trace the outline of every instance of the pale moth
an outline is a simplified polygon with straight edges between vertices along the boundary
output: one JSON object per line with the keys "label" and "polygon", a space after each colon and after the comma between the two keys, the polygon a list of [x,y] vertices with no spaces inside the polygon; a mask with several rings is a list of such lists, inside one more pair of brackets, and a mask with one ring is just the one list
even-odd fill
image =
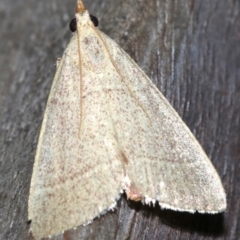
{"label": "pale moth", "polygon": [[76,31],[59,62],[47,104],[37,147],[31,183],[28,212],[28,217],[31,222],[31,230],[35,239],[50,236],[92,221],[97,216],[106,211],[115,207],[116,201],[124,190],[128,199],[154,205],[157,200],[161,207],[181,211],[207,213],[216,213],[226,210],[226,196],[220,179],[212,164],[191,132],[168,102],[151,81],[130,57],[111,39],[95,27],[93,23],[95,19],[89,15],[82,2],[78,0],[76,10]]}

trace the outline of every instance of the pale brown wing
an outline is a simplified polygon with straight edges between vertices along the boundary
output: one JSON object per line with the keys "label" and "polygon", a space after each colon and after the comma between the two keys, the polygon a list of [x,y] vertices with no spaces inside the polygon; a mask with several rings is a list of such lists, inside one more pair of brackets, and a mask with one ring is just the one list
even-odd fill
{"label": "pale brown wing", "polygon": [[[146,203],[154,202],[157,200],[162,207],[181,211],[214,213],[223,211],[226,207],[226,196],[219,177],[216,171],[200,145],[188,128],[168,102],[151,81],[136,64],[116,43],[103,33],[99,33],[106,44],[108,52],[112,57],[114,67],[117,71],[114,72],[114,78],[119,80],[106,85],[107,93],[109,99],[108,103],[117,138],[126,163],[124,168],[125,174],[124,187],[127,193],[128,197],[134,200],[138,200],[142,197]],[[121,76],[117,78],[119,71]],[[115,84],[114,88],[111,84]]]}
{"label": "pale brown wing", "polygon": [[[63,231],[89,222],[95,217],[109,208],[114,206],[116,198],[118,198],[122,188],[121,183],[123,176],[121,161],[117,160],[117,151],[118,147],[114,137],[114,132],[107,107],[105,95],[102,89],[101,82],[98,80],[97,73],[88,69],[86,60],[83,63],[83,77],[84,84],[83,99],[79,95],[80,82],[78,48],[77,39],[77,34],[75,34],[68,46],[58,67],[53,83],[46,109],[43,121],[36,154],[30,192],[29,203],[29,219],[32,220],[31,226],[31,230],[36,238],[59,233]],[[80,102],[83,101],[83,122],[79,136],[80,120]]]}
{"label": "pale brown wing", "polygon": [[[136,200],[142,199],[147,203],[158,201],[164,207],[178,210],[194,212],[194,211],[215,213],[224,210],[226,206],[225,194],[219,177],[203,150],[181,119],[151,81],[117,44],[108,37],[94,28],[87,13],[75,15],[79,18],[78,33],[74,35],[58,67],[47,105],[39,140],[34,166],[29,201],[29,219],[32,220],[31,229],[36,238],[59,233],[63,231],[91,221],[95,217],[113,206],[121,190],[125,190],[129,198]],[[79,55],[81,60],[79,64]]]}

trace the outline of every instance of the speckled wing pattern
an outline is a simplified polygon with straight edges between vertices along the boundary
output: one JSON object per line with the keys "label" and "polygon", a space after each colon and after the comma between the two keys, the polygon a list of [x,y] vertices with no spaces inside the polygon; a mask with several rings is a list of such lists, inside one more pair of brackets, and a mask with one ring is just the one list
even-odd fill
{"label": "speckled wing pattern", "polygon": [[[68,229],[90,222],[93,218],[115,206],[116,200],[124,189],[128,198],[135,201],[140,200],[145,203],[153,203],[157,200],[162,207],[176,210],[193,212],[197,211],[213,213],[223,211],[226,207],[225,193],[218,175],[199,144],[175,111],[151,81],[126,53],[112,40],[93,26],[89,18],[88,11],[81,14],[77,13],[78,31],[73,36],[60,62],[55,76],[44,116],[35,159],[29,201],[29,219],[32,220],[31,230],[36,238],[56,234]],[[82,95],[79,93],[82,86]]]}
{"label": "speckled wing pattern", "polygon": [[79,105],[80,101],[79,92],[79,74],[77,44],[77,34],[75,34],[67,48],[57,70],[47,105],[38,144],[33,173],[31,187],[29,202],[29,217],[32,221],[31,225],[31,229],[35,237],[47,236],[88,222],[115,203],[119,195],[122,188],[121,182],[123,178],[122,163],[116,154],[115,148],[117,148],[112,124],[110,120],[110,113],[107,108],[107,99],[102,89],[102,83],[93,72],[88,74],[89,69],[83,66],[84,92],[84,114],[82,130],[79,139]]}
{"label": "speckled wing pattern", "polygon": [[110,53],[134,94],[146,111],[146,113],[139,107],[138,102],[133,100],[127,89],[121,81],[116,72],[112,71],[115,76],[110,79],[115,79],[114,83],[110,80],[109,86],[105,85],[106,90],[111,84],[115,84],[115,92],[111,86],[111,91],[107,90],[107,95],[109,107],[114,128],[117,133],[118,144],[121,148],[126,163],[125,168],[125,175],[129,181],[126,180],[125,190],[131,199],[131,191],[144,199],[145,203],[154,203],[156,199],[162,207],[181,211],[217,213],[223,211],[226,207],[226,196],[219,177],[212,164],[191,132],[168,102],[151,81],[136,64],[115,42],[105,35],[102,34]]}

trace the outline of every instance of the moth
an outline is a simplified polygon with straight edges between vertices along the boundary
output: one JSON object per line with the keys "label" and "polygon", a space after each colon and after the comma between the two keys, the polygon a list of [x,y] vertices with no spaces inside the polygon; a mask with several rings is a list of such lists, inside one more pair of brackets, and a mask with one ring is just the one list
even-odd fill
{"label": "moth", "polygon": [[88,13],[82,1],[77,1],[76,18],[71,25],[71,29],[75,31],[61,59],[58,64],[46,108],[38,143],[32,177],[29,200],[28,217],[31,222],[31,231],[36,238],[40,238],[50,236],[92,221],[97,216],[115,207],[117,200],[124,191],[128,199],[136,201],[141,201],[146,204],[154,204],[157,200],[161,207],[179,211],[207,213],[216,213],[226,210],[226,196],[220,179],[214,167],[193,135],[176,112],[152,82],[132,59],[111,39],[97,28],[97,20]]}

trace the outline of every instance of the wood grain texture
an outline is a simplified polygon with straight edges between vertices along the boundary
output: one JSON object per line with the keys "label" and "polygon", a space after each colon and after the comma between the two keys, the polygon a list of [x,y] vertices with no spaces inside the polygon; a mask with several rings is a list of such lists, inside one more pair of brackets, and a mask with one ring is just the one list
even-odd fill
{"label": "wood grain texture", "polygon": [[[98,17],[100,24],[99,28],[117,42],[132,57],[154,82],[174,107],[200,142],[216,168],[223,182],[227,195],[228,207],[224,214],[213,215],[181,213],[168,210],[162,210],[158,207],[152,208],[127,201],[125,195],[119,200],[117,210],[108,213],[87,226],[68,231],[55,239],[172,239],[239,239],[240,233],[240,177],[239,163],[240,159],[240,48],[240,1],[213,0],[177,1],[148,1],[124,0],[88,1],[84,2],[90,13]],[[57,57],[61,56],[71,36],[67,25],[74,16],[76,0],[63,0],[60,5],[59,0],[45,1],[23,0],[24,1],[2,0],[0,4],[0,40],[0,127],[0,240],[33,239],[28,233],[27,214],[27,203],[35,151],[43,114],[49,91],[55,71],[54,63]]]}

